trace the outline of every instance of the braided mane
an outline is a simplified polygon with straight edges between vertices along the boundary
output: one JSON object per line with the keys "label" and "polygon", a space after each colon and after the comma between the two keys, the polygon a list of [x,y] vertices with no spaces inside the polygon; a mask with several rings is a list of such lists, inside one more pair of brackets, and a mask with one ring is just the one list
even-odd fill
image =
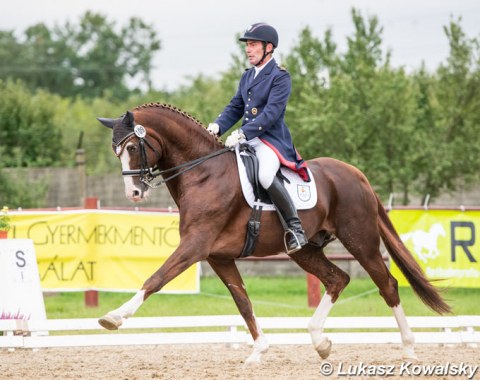
{"label": "braided mane", "polygon": [[[190,121],[194,122],[197,126],[201,127],[205,132],[206,130],[205,126],[197,119],[188,113],[172,105],[168,104],[155,102],[156,103],[146,103],[135,107],[134,110],[139,110],[143,109],[154,108],[154,107],[171,111],[181,116],[186,118]],[[224,145],[221,139],[208,134],[213,138],[222,145]]]}
{"label": "braided mane", "polygon": [[147,104],[140,105],[134,108],[134,110],[139,110],[147,108],[155,107],[169,110],[182,116],[187,118],[203,128],[205,128],[203,124],[197,119],[191,115],[184,111],[174,106],[169,104],[155,103],[145,103]]}

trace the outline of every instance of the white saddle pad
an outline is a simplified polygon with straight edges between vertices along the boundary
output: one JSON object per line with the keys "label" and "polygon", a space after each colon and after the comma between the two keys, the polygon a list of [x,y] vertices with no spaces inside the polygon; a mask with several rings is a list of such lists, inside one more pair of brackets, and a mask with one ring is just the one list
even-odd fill
{"label": "white saddle pad", "polygon": [[[309,209],[315,206],[317,201],[317,191],[312,172],[308,169],[311,180],[310,182],[306,182],[295,172],[288,168],[282,166],[281,169],[282,174],[291,182],[284,182],[284,184],[298,210],[304,210]],[[237,158],[238,171],[239,173],[243,195],[250,207],[253,207],[255,200],[253,188],[248,179],[247,173],[241,157],[240,157],[243,153],[239,152],[238,144],[235,150]],[[274,211],[275,207],[271,204],[267,204],[260,202],[259,204],[263,206],[263,210],[268,211]]]}

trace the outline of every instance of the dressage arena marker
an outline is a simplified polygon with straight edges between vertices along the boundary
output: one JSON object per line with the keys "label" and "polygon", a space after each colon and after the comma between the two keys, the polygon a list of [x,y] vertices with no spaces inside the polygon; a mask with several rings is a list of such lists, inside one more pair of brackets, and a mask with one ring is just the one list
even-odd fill
{"label": "dressage arena marker", "polygon": [[47,318],[41,286],[34,245],[32,239],[0,239],[0,319],[27,319],[46,320]]}
{"label": "dressage arena marker", "polygon": [[[253,344],[252,338],[248,333],[243,319],[238,315],[217,315],[212,316],[143,317],[131,318],[125,321],[119,330],[146,329],[183,329],[201,328],[203,331],[177,332],[124,332],[93,334],[78,334],[79,331],[104,331],[95,318],[73,319],[29,320],[0,320],[0,331],[5,332],[0,338],[0,348],[25,348],[58,347],[179,344],[211,343],[244,344]],[[402,343],[394,317],[329,317],[326,322],[325,327],[328,336],[334,344],[369,344]],[[414,333],[417,344],[465,344],[477,346],[480,341],[480,316],[461,316],[429,317],[406,317],[412,329],[423,329]],[[265,317],[257,319],[267,334],[268,342],[273,345],[300,344],[311,344],[311,337],[307,330],[310,317]],[[77,332],[77,335],[39,335],[42,331],[57,332]],[[362,332],[352,331],[356,329],[371,330]],[[287,330],[301,330],[305,332],[292,332]],[[438,331],[424,331],[426,329]]]}

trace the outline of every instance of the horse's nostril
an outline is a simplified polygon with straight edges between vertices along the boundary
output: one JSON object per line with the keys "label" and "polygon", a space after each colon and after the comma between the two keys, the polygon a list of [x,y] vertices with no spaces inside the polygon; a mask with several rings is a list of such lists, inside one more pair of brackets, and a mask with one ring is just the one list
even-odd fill
{"label": "horse's nostril", "polygon": [[133,196],[136,197],[140,195],[140,192],[138,190],[134,190],[133,192]]}

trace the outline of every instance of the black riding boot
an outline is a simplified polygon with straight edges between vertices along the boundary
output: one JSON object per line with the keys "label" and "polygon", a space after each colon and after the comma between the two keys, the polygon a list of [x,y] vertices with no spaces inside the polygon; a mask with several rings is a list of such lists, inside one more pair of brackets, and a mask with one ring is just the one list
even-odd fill
{"label": "black riding boot", "polygon": [[296,208],[288,192],[281,182],[279,178],[275,177],[270,187],[266,189],[273,203],[280,212],[284,219],[290,231],[289,231],[286,243],[288,252],[286,253],[290,254],[300,250],[308,241],[302,228],[300,218],[299,220]]}

